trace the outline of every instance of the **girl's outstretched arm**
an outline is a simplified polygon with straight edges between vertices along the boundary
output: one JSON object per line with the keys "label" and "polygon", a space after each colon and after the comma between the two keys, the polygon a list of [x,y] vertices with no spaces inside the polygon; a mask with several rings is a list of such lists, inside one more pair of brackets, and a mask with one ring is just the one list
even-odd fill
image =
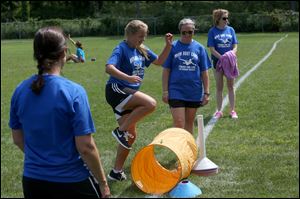
{"label": "girl's outstretched arm", "polygon": [[172,46],[173,35],[171,33],[167,33],[165,36],[165,40],[166,44],[163,50],[156,60],[152,62],[153,64],[158,65],[162,65],[164,63],[168,56],[171,50]]}

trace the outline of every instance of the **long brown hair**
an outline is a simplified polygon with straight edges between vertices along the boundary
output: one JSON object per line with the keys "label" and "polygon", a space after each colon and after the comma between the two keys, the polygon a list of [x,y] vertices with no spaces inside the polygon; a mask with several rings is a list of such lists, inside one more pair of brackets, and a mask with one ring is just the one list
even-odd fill
{"label": "long brown hair", "polygon": [[31,88],[34,93],[39,94],[41,91],[44,85],[43,72],[51,70],[53,64],[60,60],[63,52],[66,48],[66,40],[64,36],[63,32],[60,28],[56,27],[45,27],[40,29],[35,33],[33,45],[34,51],[34,59],[37,60],[38,78],[32,83]]}
{"label": "long brown hair", "polygon": [[[136,33],[141,30],[145,30],[147,33],[148,29],[148,25],[142,21],[140,20],[132,20],[126,25],[125,30],[125,35],[126,39],[129,35],[132,35]],[[142,44],[141,45],[137,47],[138,51],[148,60],[149,60],[147,51],[146,47]]]}

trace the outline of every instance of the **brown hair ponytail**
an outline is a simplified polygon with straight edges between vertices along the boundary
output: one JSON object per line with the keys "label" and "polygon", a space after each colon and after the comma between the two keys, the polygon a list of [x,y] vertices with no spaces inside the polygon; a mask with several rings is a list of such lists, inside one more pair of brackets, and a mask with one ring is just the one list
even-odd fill
{"label": "brown hair ponytail", "polygon": [[61,29],[57,27],[46,27],[38,30],[36,34],[35,34],[33,46],[34,50],[34,59],[37,60],[38,64],[37,66],[38,70],[38,75],[37,79],[32,82],[31,87],[32,91],[37,94],[41,94],[40,93],[45,84],[45,82],[43,77],[43,73],[49,71],[52,67],[54,63],[59,61],[64,50],[65,50],[66,44],[66,40],[63,33]]}
{"label": "brown hair ponytail", "polygon": [[43,73],[43,69],[41,65],[39,63],[37,67],[38,69],[38,76],[36,80],[35,79],[31,85],[31,88],[34,93],[39,94],[41,91],[44,85],[44,80],[42,75]]}

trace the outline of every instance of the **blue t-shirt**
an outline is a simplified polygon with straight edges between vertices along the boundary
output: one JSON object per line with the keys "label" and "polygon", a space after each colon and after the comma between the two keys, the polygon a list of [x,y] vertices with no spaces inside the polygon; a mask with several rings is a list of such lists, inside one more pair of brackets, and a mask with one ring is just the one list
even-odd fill
{"label": "blue t-shirt", "polygon": [[[112,54],[108,60],[107,59],[106,65],[109,64],[114,65],[117,69],[126,74],[130,76],[134,75],[139,76],[142,80],[144,77],[144,73],[145,67],[149,67],[150,64],[157,59],[158,56],[153,52],[149,49],[147,49],[148,56],[149,60],[146,59],[136,48],[132,48],[128,46],[128,44],[124,41],[117,46],[115,48],[112,53]],[[117,83],[125,87],[128,87],[133,89],[138,90],[141,85],[141,82],[137,83],[130,83],[126,81],[118,79],[112,76],[111,75],[107,83],[108,84],[113,83]]]}
{"label": "blue t-shirt", "polygon": [[211,63],[206,50],[203,45],[198,42],[194,40],[189,44],[185,44],[177,40],[172,43],[172,49],[167,59],[163,65],[164,68],[170,69],[169,80],[168,85],[169,99],[174,99],[199,102],[202,98],[203,89],[201,76],[201,72],[205,71],[211,68]]}
{"label": "blue t-shirt", "polygon": [[58,182],[76,182],[84,180],[90,175],[89,172],[76,148],[75,141],[75,136],[85,135],[96,131],[95,129],[91,114],[86,92],[82,86],[67,79],[60,76],[52,75],[44,75],[45,85],[38,96],[30,89],[31,83],[38,77],[35,75],[20,83],[15,90],[11,100],[10,117],[9,126],[13,129],[22,129],[24,137],[24,151],[25,155],[24,164],[24,176],[47,181]]}
{"label": "blue t-shirt", "polygon": [[[225,28],[224,29],[220,29],[215,26],[209,29],[208,35],[207,46],[210,47],[214,47],[216,51],[222,55],[227,52],[233,49],[233,44],[238,44],[238,41],[236,36],[235,31],[231,26],[225,26]],[[215,56],[211,54],[211,56],[214,61],[218,60]]]}
{"label": "blue t-shirt", "polygon": [[84,51],[80,48],[77,48],[76,53],[76,54],[79,60],[80,59],[81,59],[85,61],[85,55]]}

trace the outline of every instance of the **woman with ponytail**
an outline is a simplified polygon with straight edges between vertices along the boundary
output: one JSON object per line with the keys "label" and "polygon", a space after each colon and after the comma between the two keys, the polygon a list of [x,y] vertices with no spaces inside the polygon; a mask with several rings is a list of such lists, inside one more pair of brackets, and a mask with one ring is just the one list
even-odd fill
{"label": "woman with ponytail", "polygon": [[139,20],[132,20],[125,26],[125,40],[120,43],[113,51],[112,54],[106,63],[106,71],[110,76],[106,86],[106,99],[112,108],[119,126],[114,130],[112,131],[112,135],[115,137],[119,144],[118,146],[116,159],[114,167],[108,176],[109,179],[119,181],[125,180],[126,176],[123,170],[123,166],[131,148],[131,147],[137,136],[136,127],[137,122],[141,120],[145,116],[153,112],[156,106],[156,100],[141,91],[138,91],[144,77],[144,72],[145,68],[150,66],[151,63],[157,65],[162,65],[166,59],[171,49],[173,35],[168,32],[165,36],[165,47],[159,56],[145,46],[143,44],[147,35],[148,27],[145,23]]}
{"label": "woman with ponytail", "polygon": [[97,147],[93,139],[92,134],[95,130],[86,92],[82,86],[61,76],[61,72],[66,60],[66,39],[61,29],[54,27],[46,27],[37,31],[34,38],[34,57],[37,62],[38,74],[30,77],[19,84],[13,94],[11,101],[10,118],[9,125],[12,130],[12,135],[13,141],[24,154],[24,168],[22,181],[24,198],[92,198],[109,197],[110,192],[104,172]]}

